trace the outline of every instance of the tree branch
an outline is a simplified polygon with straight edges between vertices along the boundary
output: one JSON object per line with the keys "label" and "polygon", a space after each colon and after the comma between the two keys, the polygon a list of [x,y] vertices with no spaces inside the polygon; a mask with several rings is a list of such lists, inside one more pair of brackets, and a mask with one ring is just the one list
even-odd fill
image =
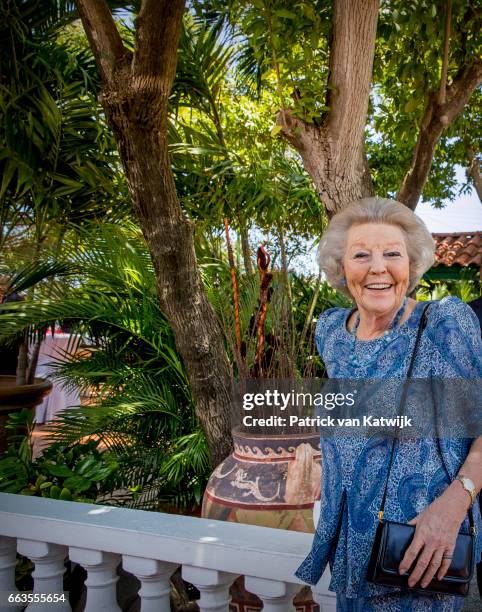
{"label": "tree branch", "polygon": [[436,146],[445,129],[452,124],[457,117],[463,110],[473,92],[482,81],[482,60],[460,69],[453,82],[446,90],[446,102],[440,106],[435,95],[431,95],[422,120],[416,145],[414,150],[410,167],[404,178],[402,185],[396,199],[403,203],[413,210],[416,208],[429,174]]}
{"label": "tree branch", "polygon": [[444,42],[443,49],[442,70],[441,68],[440,86],[438,100],[438,104],[444,104],[446,101],[446,92],[448,68],[450,39],[451,23],[452,0],[447,0],[445,20]]}
{"label": "tree branch", "polygon": [[75,0],[78,12],[81,19],[92,50],[94,54],[99,72],[102,80],[104,84],[110,84],[114,77],[116,66],[124,60],[128,56],[128,52],[123,44],[118,30],[109,7],[106,0]]}
{"label": "tree branch", "polygon": [[482,82],[482,60],[480,60],[460,69],[451,85],[447,89],[447,99],[446,103],[442,108],[441,116],[443,121],[447,126],[452,123],[464,108],[473,92]]}
{"label": "tree branch", "polygon": [[143,0],[140,12],[136,21],[136,42],[133,66],[133,74],[137,77],[152,76],[161,77],[163,83],[169,86],[169,91],[175,76],[177,60],[177,53],[173,53],[173,47],[177,49],[182,23],[182,16],[185,5],[185,0]]}

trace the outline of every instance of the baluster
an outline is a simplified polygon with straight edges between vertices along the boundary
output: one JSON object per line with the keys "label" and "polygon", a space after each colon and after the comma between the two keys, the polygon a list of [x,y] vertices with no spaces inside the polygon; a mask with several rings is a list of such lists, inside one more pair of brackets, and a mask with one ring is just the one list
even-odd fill
{"label": "baluster", "polygon": [[293,599],[296,593],[301,590],[302,586],[298,584],[294,584],[285,582],[251,576],[245,576],[245,589],[258,596],[263,602],[263,612],[294,612],[295,608],[293,604]]}
{"label": "baluster", "polygon": [[116,596],[116,585],[118,578],[116,570],[121,559],[120,555],[99,551],[74,547],[70,547],[69,558],[73,561],[80,564],[87,572],[87,578],[85,584],[87,588],[87,593],[86,604],[84,612],[121,612],[121,608],[118,606]]}
{"label": "baluster", "polygon": [[192,566],[182,566],[182,575],[183,579],[192,584],[199,590],[201,595],[200,599],[197,603],[201,612],[207,611],[212,612],[228,612],[230,600],[229,587],[238,576],[227,572]]}
{"label": "baluster", "polygon": [[[18,593],[15,583],[16,548],[16,539],[8,537],[0,536],[0,592],[5,593],[10,593],[14,594]],[[7,602],[0,601],[0,612],[13,612],[16,610],[21,610],[23,606],[19,606],[17,607]]]}
{"label": "baluster", "polygon": [[[31,540],[23,539],[18,539],[17,546],[19,554],[26,556],[34,562],[35,568],[32,574],[34,581],[33,593],[53,595],[63,592],[63,577],[65,572],[64,561],[68,554],[67,547],[59,545]],[[66,601],[52,602],[52,608],[63,612],[72,611],[66,595]],[[31,602],[26,609],[29,612],[40,611],[44,612],[49,604],[40,602]]]}
{"label": "baluster", "polygon": [[141,608],[142,612],[170,612],[170,592],[171,588],[170,581],[170,577],[179,566],[173,563],[157,561],[152,559],[123,555],[122,560],[123,569],[135,575],[141,581],[141,587],[139,591],[139,595],[141,599]]}

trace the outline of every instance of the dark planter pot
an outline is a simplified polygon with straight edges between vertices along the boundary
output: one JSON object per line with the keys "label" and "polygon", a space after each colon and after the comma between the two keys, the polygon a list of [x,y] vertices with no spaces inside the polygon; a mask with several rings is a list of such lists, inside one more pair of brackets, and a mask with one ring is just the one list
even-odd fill
{"label": "dark planter pot", "polygon": [[7,444],[7,433],[5,426],[8,416],[12,413],[21,411],[23,408],[34,409],[52,389],[52,383],[46,379],[36,378],[34,383],[30,385],[17,385],[15,376],[0,375],[0,453],[5,451]]}
{"label": "dark planter pot", "polygon": [[[303,434],[266,435],[246,433],[235,427],[233,431],[234,452],[215,469],[208,482],[203,498],[202,517],[312,533],[314,529],[312,514],[314,491],[321,478],[319,433]],[[261,609],[261,600],[244,590],[243,579],[238,579],[231,589],[231,609],[240,612],[254,612]],[[294,600],[297,612],[310,612],[316,609],[309,588],[304,588]]]}

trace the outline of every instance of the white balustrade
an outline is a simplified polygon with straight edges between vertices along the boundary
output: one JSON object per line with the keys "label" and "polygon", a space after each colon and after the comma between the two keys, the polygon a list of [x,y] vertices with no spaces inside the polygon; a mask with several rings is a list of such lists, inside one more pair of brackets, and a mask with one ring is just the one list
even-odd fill
{"label": "white balustrade", "polygon": [[179,566],[176,564],[132,556],[124,555],[122,561],[123,569],[135,575],[141,581],[141,587],[139,591],[139,595],[141,599],[141,608],[142,612],[170,612],[170,577]]}
{"label": "white balustrade", "polygon": [[[2,536],[0,534],[0,592],[16,594],[18,591],[15,585],[16,548],[16,539],[14,538]],[[21,610],[21,606],[16,607],[0,601],[0,612],[11,612],[17,610]]]}
{"label": "white balustrade", "polygon": [[[35,568],[32,575],[34,579],[34,586],[33,593],[38,594],[57,594],[63,592],[63,576],[65,572],[64,562],[68,554],[68,549],[64,546],[33,540],[17,539],[17,549],[19,553],[34,562]],[[26,610],[29,612],[45,612],[46,604],[41,602],[33,602],[28,604]],[[68,601],[60,602],[55,603],[55,609],[61,612],[70,612],[71,608]]]}
{"label": "white balustrade", "polygon": [[245,576],[245,588],[259,597],[263,602],[263,612],[294,612],[295,608],[293,604],[294,595],[300,590],[300,585],[293,584],[281,581],[266,579],[253,576]]}
{"label": "white balustrade", "polygon": [[87,589],[87,598],[84,612],[121,612],[121,608],[118,606],[116,598],[116,584],[118,580],[117,569],[121,559],[119,555],[96,550],[74,547],[70,547],[69,552],[69,556],[71,560],[81,565],[87,572],[87,578],[85,582]]}
{"label": "white balustrade", "polygon": [[[198,604],[202,612],[227,612],[229,604],[229,587],[237,576],[245,576],[246,589],[262,599],[264,612],[293,612],[293,597],[304,585],[293,574],[310,549],[313,535],[308,534],[199,518],[0,493],[0,592],[16,592],[14,580],[16,541],[18,537],[18,551],[35,562],[34,583],[35,592],[61,592],[65,555],[86,569],[88,576],[86,581],[87,593],[85,612],[120,611],[116,598],[117,568],[121,561],[124,570],[136,576],[142,582],[139,592],[142,612],[169,612],[170,575],[181,565],[183,578],[197,587],[201,595]],[[314,599],[320,606],[320,612],[335,612],[335,595],[327,590],[330,572],[326,572],[314,590]],[[0,612],[12,612],[13,606],[3,608],[0,601]]]}
{"label": "white balustrade", "polygon": [[182,575],[184,580],[194,585],[200,592],[201,596],[198,602],[200,612],[224,612],[228,610],[230,601],[229,588],[238,575],[226,572],[200,567],[196,567],[185,565],[182,569]]}

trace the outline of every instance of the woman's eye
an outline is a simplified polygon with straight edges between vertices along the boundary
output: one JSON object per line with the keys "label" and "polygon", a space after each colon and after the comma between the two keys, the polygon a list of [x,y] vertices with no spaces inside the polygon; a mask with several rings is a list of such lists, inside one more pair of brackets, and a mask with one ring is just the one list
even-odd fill
{"label": "woman's eye", "polygon": [[397,251],[393,251],[386,253],[386,256],[391,257],[397,257],[401,256],[401,253]]}
{"label": "woman's eye", "polygon": [[369,254],[365,253],[359,252],[361,253],[355,253],[354,257],[355,259],[359,258],[363,258],[369,256],[367,255]]}

